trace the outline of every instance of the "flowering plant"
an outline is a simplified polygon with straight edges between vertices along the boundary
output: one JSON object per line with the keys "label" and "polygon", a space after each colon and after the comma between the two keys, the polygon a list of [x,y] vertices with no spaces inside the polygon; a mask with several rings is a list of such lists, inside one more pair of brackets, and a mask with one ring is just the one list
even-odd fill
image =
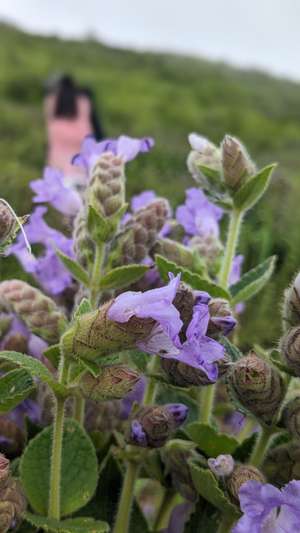
{"label": "flowering plant", "polygon": [[[148,152],[154,145],[152,138],[134,139],[123,136],[98,143],[92,138],[85,139],[73,162],[86,171],[86,186],[79,190],[69,184],[58,170],[47,168],[42,178],[31,183],[37,205],[29,219],[20,221],[5,202],[0,203],[0,243],[2,252],[14,254],[33,278],[33,285],[20,280],[0,281],[0,450],[0,530],[100,533],[134,533],[141,532],[190,533],[198,531],[241,532],[296,531],[300,522],[300,444],[300,397],[297,392],[300,373],[300,283],[298,275],[286,293],[283,309],[283,333],[278,350],[257,345],[246,355],[238,347],[238,320],[246,301],[262,290],[272,274],[276,260],[273,256],[241,275],[243,257],[236,252],[244,214],[255,205],[268,188],[274,164],[258,171],[241,142],[227,135],[219,148],[200,135],[190,134],[191,149],[186,163],[197,185],[187,190],[185,203],[173,213],[168,201],[149,190],[133,198],[129,210],[125,200],[125,166],[140,152]],[[44,219],[47,212],[46,202],[61,213],[63,232],[50,227]],[[225,240],[219,221],[229,219]],[[17,223],[26,231],[16,237]]]}

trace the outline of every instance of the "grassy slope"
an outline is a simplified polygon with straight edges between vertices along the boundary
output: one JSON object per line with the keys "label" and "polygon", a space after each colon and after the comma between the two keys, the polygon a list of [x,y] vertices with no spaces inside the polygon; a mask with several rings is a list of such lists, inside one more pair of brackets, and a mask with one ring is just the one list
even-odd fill
{"label": "grassy slope", "polygon": [[[247,267],[253,266],[257,261],[273,253],[279,253],[280,259],[275,282],[248,307],[243,338],[248,343],[261,339],[267,341],[278,335],[278,300],[287,280],[300,264],[300,249],[298,245],[300,214],[298,207],[300,187],[297,177],[297,167],[300,144],[300,85],[254,72],[237,70],[224,65],[196,59],[168,55],[142,54],[109,48],[92,41],[80,42],[33,36],[26,34],[7,26],[0,26],[0,169],[1,195],[10,200],[20,214],[31,211],[31,196],[27,185],[30,180],[39,176],[44,162],[45,138],[41,108],[42,84],[52,71],[68,71],[75,75],[78,80],[94,88],[99,102],[106,132],[110,136],[126,133],[134,136],[151,135],[156,138],[156,148],[150,156],[141,157],[130,166],[128,183],[130,195],[145,188],[152,188],[170,197],[174,206],[182,200],[185,187],[192,184],[185,170],[185,159],[188,148],[186,138],[189,131],[199,131],[218,143],[226,131],[242,138],[260,164],[276,160],[281,164],[272,189],[254,212],[248,216],[248,227],[245,231],[247,252]],[[9,275],[13,275],[14,263],[9,262],[1,269],[10,269]]]}

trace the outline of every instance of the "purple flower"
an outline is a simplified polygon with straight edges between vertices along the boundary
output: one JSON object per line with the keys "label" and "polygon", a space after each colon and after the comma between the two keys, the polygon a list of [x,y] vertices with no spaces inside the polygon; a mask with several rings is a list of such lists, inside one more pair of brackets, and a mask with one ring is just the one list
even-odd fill
{"label": "purple flower", "polygon": [[82,144],[80,153],[74,156],[73,160],[73,164],[84,168],[89,173],[101,154],[105,152],[111,152],[120,157],[126,162],[127,162],[135,158],[139,152],[147,152],[154,146],[154,141],[151,137],[146,137],[139,139],[122,135],[116,139],[109,139],[99,142],[96,141],[94,137],[90,136],[85,138]]}
{"label": "purple flower", "polygon": [[197,151],[199,152],[203,152],[207,147],[211,145],[210,141],[207,138],[196,133],[190,133],[188,137],[188,140],[190,145],[192,149]]}
{"label": "purple flower", "polygon": [[240,503],[241,509],[244,514],[233,529],[233,533],[285,533],[290,533],[299,531],[300,515],[300,481],[292,481],[283,487],[282,491],[270,484],[264,484],[260,482],[251,480],[243,484],[239,492]]}
{"label": "purple flower", "polygon": [[133,212],[135,212],[140,209],[145,207],[151,203],[151,202],[157,198],[156,194],[154,191],[150,190],[146,190],[137,195],[133,196],[131,202],[131,208]]}
{"label": "purple flower", "polygon": [[132,443],[138,445],[138,446],[147,447],[147,436],[140,422],[136,420],[133,420],[130,427],[130,439]]}
{"label": "purple flower", "polygon": [[184,228],[188,235],[212,236],[219,237],[219,221],[223,215],[223,210],[208,200],[203,191],[196,188],[191,188],[186,190],[186,199],[185,204],[178,207],[176,211],[176,216],[177,220]]}
{"label": "purple flower", "polygon": [[70,216],[76,216],[82,205],[82,200],[78,192],[70,186],[65,183],[63,174],[60,170],[49,167],[45,167],[43,177],[44,178],[36,180],[30,182],[31,188],[36,194],[32,200],[36,203],[42,203],[46,202],[51,204],[56,209],[65,215]]}
{"label": "purple flower", "polygon": [[233,316],[231,315],[227,315],[229,316],[212,317],[211,320],[219,332],[220,331],[224,336],[228,336],[234,328],[236,326],[237,322]]}
{"label": "purple flower", "polygon": [[57,248],[67,255],[73,257],[73,246],[72,239],[69,239],[60,232],[48,226],[43,217],[47,211],[47,207],[37,207],[32,214],[26,226],[26,231],[30,244],[42,244],[44,247],[44,253],[36,258],[29,252],[21,235],[20,235],[16,241],[10,248],[10,253],[13,253],[18,259],[26,272],[31,273],[48,293],[55,295],[59,294],[72,284],[72,277],[57,256],[55,250]]}
{"label": "purple flower", "polygon": [[189,502],[187,502],[176,505],[172,511],[167,529],[162,530],[161,533],[184,533],[185,525],[188,519],[194,508],[193,504]]}
{"label": "purple flower", "polygon": [[127,419],[131,411],[132,406],[134,402],[141,403],[143,399],[144,394],[146,385],[146,378],[142,377],[135,386],[132,391],[127,394],[122,400],[121,405],[122,409],[121,414],[121,418],[123,419]]}
{"label": "purple flower", "polygon": [[0,349],[4,349],[7,345],[12,337],[16,335],[22,335],[27,342],[28,351],[27,353],[39,359],[43,356],[41,355],[48,345],[45,341],[29,331],[25,324],[14,315],[11,315],[12,320],[9,329],[5,335],[1,340],[0,345]]}
{"label": "purple flower", "polygon": [[144,292],[139,292],[129,291],[122,294],[115,299],[109,310],[108,316],[110,320],[123,323],[128,322],[131,317],[135,316],[139,318],[152,318],[160,327],[160,331],[170,339],[172,340],[176,338],[182,326],[182,322],[178,311],[172,303],[175,297],[180,281],[180,275],[173,278],[171,274],[170,281],[166,286]]}
{"label": "purple flower", "polygon": [[176,425],[177,426],[181,426],[179,425],[183,424],[187,417],[188,413],[188,408],[186,405],[182,404],[167,404],[165,407],[172,416],[173,420]]}

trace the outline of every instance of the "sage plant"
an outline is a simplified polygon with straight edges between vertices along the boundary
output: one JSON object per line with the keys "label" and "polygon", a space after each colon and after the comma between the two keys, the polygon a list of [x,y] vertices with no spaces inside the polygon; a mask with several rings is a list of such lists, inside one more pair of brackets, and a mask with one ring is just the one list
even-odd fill
{"label": "sage plant", "polygon": [[[14,279],[0,281],[0,495],[0,528],[3,533],[10,530],[97,533],[138,533],[143,532],[187,533],[210,530],[239,533],[277,531],[298,532],[300,519],[300,398],[298,381],[300,374],[300,304],[299,273],[285,294],[282,308],[283,331],[277,347],[254,345],[248,354],[238,347],[239,319],[248,300],[262,290],[274,271],[276,257],[271,257],[242,275],[243,258],[237,249],[246,212],[254,207],[269,187],[274,164],[258,170],[241,142],[227,134],[219,147],[195,132],[189,136],[191,149],[186,162],[195,184],[186,191],[186,201],[173,212],[167,199],[159,197],[151,190],[142,192],[126,204],[126,167],[134,157],[151,150],[155,142],[150,138],[136,139],[125,136],[97,143],[92,137],[86,138],[72,162],[86,170],[85,186],[76,190],[58,169],[46,168],[42,178],[31,182],[36,207],[29,218],[19,219],[5,201],[0,201],[0,244],[2,254],[14,254],[32,279],[31,283]],[[48,204],[62,215],[61,230],[52,228],[45,220]]]}

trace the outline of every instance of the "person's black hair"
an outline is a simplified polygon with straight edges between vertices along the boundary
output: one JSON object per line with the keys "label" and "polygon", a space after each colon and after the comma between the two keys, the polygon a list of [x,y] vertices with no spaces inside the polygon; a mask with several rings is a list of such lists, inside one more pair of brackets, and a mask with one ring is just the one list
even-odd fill
{"label": "person's black hair", "polygon": [[72,118],[76,117],[77,113],[77,103],[76,99],[78,92],[78,90],[71,76],[67,75],[63,75],[57,82],[56,87],[54,87],[54,91],[56,95],[56,102],[54,110],[54,115],[57,119],[58,117],[65,118]]}
{"label": "person's black hair", "polygon": [[90,120],[92,127],[93,133],[97,141],[104,139],[104,132],[100,121],[98,115],[95,97],[93,90],[88,87],[80,87],[78,93],[85,96],[89,99],[91,108],[90,115]]}

